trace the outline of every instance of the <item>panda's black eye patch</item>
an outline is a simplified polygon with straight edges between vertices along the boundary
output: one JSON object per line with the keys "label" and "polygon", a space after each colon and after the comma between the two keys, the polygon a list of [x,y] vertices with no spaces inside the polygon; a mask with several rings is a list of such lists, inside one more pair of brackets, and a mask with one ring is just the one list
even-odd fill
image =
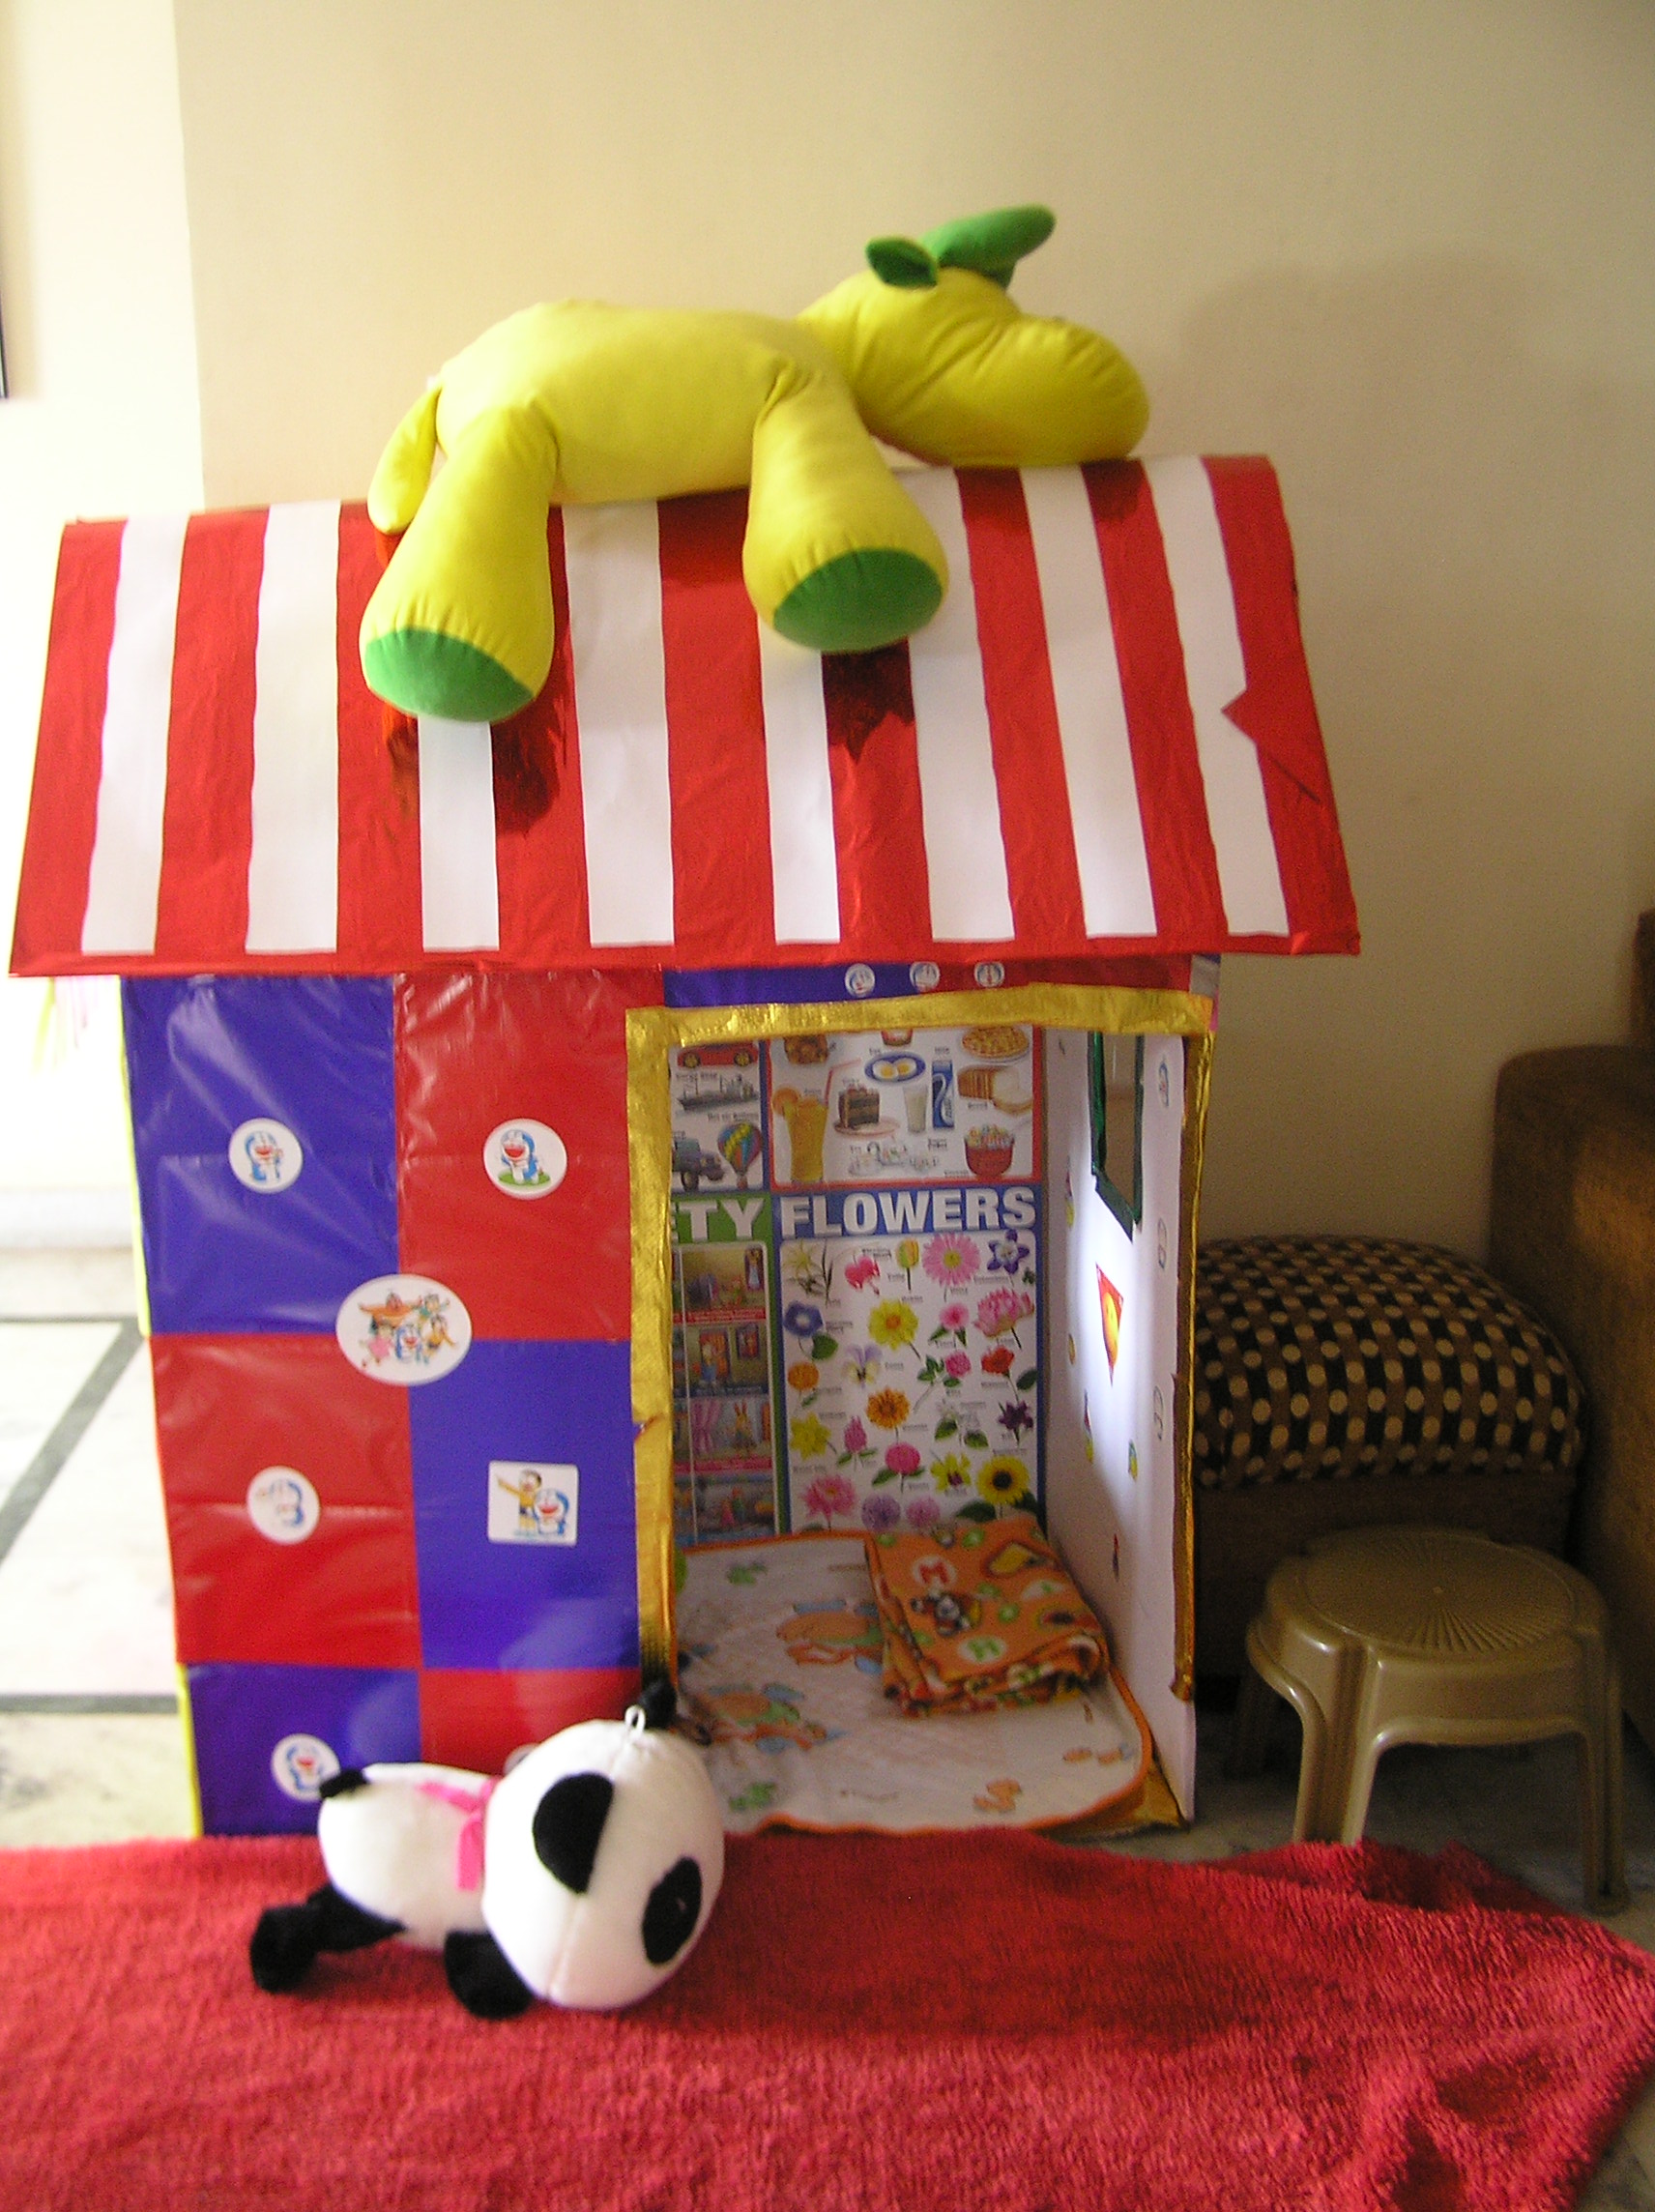
{"label": "panda's black eye patch", "polygon": [[641,1926],[646,1958],[656,1967],[668,1964],[691,1936],[698,1921],[702,1899],[702,1873],[694,1858],[681,1857],[652,1890]]}
{"label": "panda's black eye patch", "polygon": [[538,1859],[563,1885],[578,1894],[586,1891],[614,1792],[610,1779],[591,1771],[564,1777],[543,1793],[532,1821],[533,1842]]}

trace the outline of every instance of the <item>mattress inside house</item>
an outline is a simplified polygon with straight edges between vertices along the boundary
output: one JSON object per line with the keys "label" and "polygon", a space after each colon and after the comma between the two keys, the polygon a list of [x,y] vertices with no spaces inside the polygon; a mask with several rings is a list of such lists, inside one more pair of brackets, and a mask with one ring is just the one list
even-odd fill
{"label": "mattress inside house", "polygon": [[1049,1827],[1099,1814],[1141,1791],[1151,1754],[1148,1729],[1118,1672],[1048,1703],[989,1712],[905,1714],[881,1689],[880,1628],[860,1537],[803,1536],[703,1548],[692,1554],[679,1610],[681,1723],[703,1743],[727,1829],[744,1833],[769,1824],[910,1832],[993,1825]]}

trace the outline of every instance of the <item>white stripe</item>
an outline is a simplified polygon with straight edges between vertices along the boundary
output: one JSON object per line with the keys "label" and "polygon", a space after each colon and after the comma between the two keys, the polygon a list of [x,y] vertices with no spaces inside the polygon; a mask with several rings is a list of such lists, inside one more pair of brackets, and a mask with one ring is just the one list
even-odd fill
{"label": "white stripe", "polygon": [[570,632],[577,710],[591,937],[594,946],[673,943],[674,888],[657,511],[653,502],[563,509]]}
{"label": "white stripe", "polygon": [[491,726],[421,716],[419,724],[420,826],[423,945],[427,950],[497,949],[500,944]]}
{"label": "white stripe", "polygon": [[338,846],[337,632],[338,505],[333,501],[272,506],[267,520],[258,613],[247,949],[253,952],[332,951],[336,946]]}
{"label": "white stripe", "polygon": [[1021,472],[1042,598],[1049,662],[1057,707],[1087,934],[1090,936],[1147,936],[1155,934],[1156,918],[1101,551],[1085,481],[1079,468]]}
{"label": "white stripe", "polygon": [[1144,465],[1157,511],[1176,605],[1198,747],[1228,926],[1233,935],[1287,935],[1289,925],[1258,754],[1254,742],[1224,712],[1245,690],[1246,677],[1228,563],[1207,472],[1199,457],[1152,459]]}
{"label": "white stripe", "polygon": [[173,658],[186,516],[130,519],[123,531],[107,677],[96,829],[80,944],[83,953],[152,952],[155,946],[162,851]]}
{"label": "white stripe", "polygon": [[761,621],[759,631],[775,937],[779,944],[837,944],[841,935],[832,795],[821,656],[784,638]]}
{"label": "white stripe", "polygon": [[951,469],[907,473],[901,482],[938,535],[949,566],[950,587],[937,615],[908,641],[933,935],[938,940],[1010,940],[1014,932],[967,534],[957,477]]}

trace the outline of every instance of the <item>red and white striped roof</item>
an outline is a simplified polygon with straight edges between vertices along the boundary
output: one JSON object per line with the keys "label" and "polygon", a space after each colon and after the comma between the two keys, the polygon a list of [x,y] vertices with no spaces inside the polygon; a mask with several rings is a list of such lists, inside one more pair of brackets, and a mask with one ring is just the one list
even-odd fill
{"label": "red and white striped roof", "polygon": [[1354,950],[1356,921],[1298,629],[1291,547],[1273,472],[1260,459],[1164,459],[1039,472],[919,471],[904,478],[946,547],[954,583],[937,619],[908,644],[872,655],[815,656],[757,623],[740,579],[745,493],[553,512],[548,542],[560,640],[548,685],[530,709],[496,728],[433,722],[392,738],[359,671],[357,630],[380,560],[364,509],[329,503],[71,526],[62,544],[14,957],[16,972],[393,972],[427,965],[727,967],[1012,957],[1037,962],[1148,952]]}

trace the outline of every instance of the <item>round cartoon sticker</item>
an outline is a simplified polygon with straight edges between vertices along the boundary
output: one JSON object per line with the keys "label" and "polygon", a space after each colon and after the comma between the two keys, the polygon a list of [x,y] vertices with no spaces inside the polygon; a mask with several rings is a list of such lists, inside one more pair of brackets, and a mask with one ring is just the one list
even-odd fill
{"label": "round cartoon sticker", "polygon": [[472,1324],[464,1304],[452,1291],[431,1279],[414,1274],[373,1278],[351,1291],[337,1311],[334,1336],[351,1365],[379,1382],[408,1387],[439,1379],[457,1366],[471,1346]]}
{"label": "round cartoon sticker", "polygon": [[272,1119],[256,1119],[240,1123],[229,1140],[227,1154],[232,1171],[243,1186],[264,1196],[287,1190],[298,1179],[304,1164],[303,1149],[292,1129]]}
{"label": "round cartoon sticker", "polygon": [[340,1761],[326,1741],[306,1733],[294,1733],[279,1740],[271,1758],[271,1773],[284,1795],[301,1802],[315,1802],[322,1784],[340,1771]]}
{"label": "round cartoon sticker", "polygon": [[320,1501],[314,1486],[299,1471],[286,1466],[272,1466],[255,1474],[247,1492],[247,1509],[256,1530],[267,1539],[285,1546],[303,1542],[312,1534],[320,1519]]}
{"label": "round cartoon sticker", "polygon": [[856,963],[847,969],[845,975],[845,989],[854,998],[866,998],[875,990],[877,979],[874,970],[864,963]]}
{"label": "round cartoon sticker", "polygon": [[912,964],[910,971],[911,983],[916,992],[926,993],[936,990],[940,982],[941,973],[939,966],[934,962],[924,961]]}
{"label": "round cartoon sticker", "polygon": [[568,1167],[566,1149],[555,1129],[536,1120],[520,1119],[502,1123],[492,1130],[484,1143],[482,1156],[489,1179],[502,1192],[516,1199],[536,1199],[549,1194],[563,1182]]}

